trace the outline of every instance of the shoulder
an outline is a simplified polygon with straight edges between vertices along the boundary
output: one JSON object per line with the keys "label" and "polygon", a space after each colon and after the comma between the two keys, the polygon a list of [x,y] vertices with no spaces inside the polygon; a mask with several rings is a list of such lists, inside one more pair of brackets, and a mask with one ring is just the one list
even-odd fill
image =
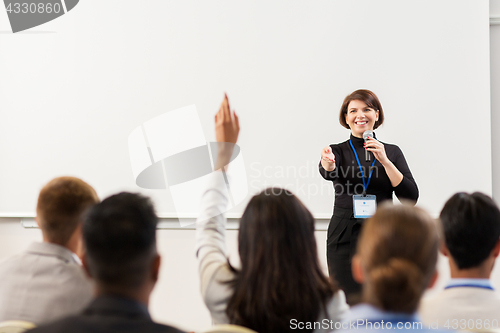
{"label": "shoulder", "polygon": [[34,272],[40,280],[44,277],[54,279],[52,280],[58,284],[58,288],[64,287],[77,288],[74,290],[87,290],[91,287],[91,283],[89,279],[86,275],[82,266],[74,261],[64,260],[60,258],[34,254],[39,258],[32,258],[24,260],[20,260],[20,264],[25,267],[22,269],[26,272]]}
{"label": "shoulder", "polygon": [[349,310],[349,306],[346,302],[346,298],[345,294],[341,289],[335,293],[327,304],[327,312],[329,319],[334,320],[341,320],[347,312]]}
{"label": "shoulder", "polygon": [[437,308],[441,308],[441,304],[445,301],[446,297],[445,293],[444,295],[445,290],[442,290],[436,294],[422,298],[419,307],[419,311],[420,315],[426,319],[428,313],[435,313],[434,309]]}
{"label": "shoulder", "polygon": [[476,308],[483,308],[485,312],[490,308],[494,307],[496,310],[500,305],[500,293],[491,290],[465,287],[461,288],[457,287],[443,290],[432,296],[423,298],[420,305],[419,311],[424,319],[427,317],[433,317],[442,313],[457,312],[457,308],[469,309]]}
{"label": "shoulder", "polygon": [[346,140],[346,141],[334,144],[332,144],[328,145],[332,148],[332,151],[339,151],[347,149],[351,149],[350,146],[349,140]]}
{"label": "shoulder", "polygon": [[404,155],[400,147],[395,144],[383,142],[384,141],[379,141],[382,143],[383,143],[386,153],[389,158],[394,161],[401,157],[404,157]]}
{"label": "shoulder", "polygon": [[49,276],[62,281],[67,281],[67,277],[75,278],[78,280],[74,283],[80,283],[85,276],[83,269],[76,263],[63,260],[54,256],[48,256],[36,253],[22,252],[0,261],[0,276],[8,276],[11,280],[15,280],[20,276],[24,277],[33,276],[37,279],[41,277],[45,277]]}
{"label": "shoulder", "polygon": [[102,332],[115,333],[137,332],[150,333],[181,333],[185,332],[167,325],[156,323],[150,320],[135,320],[131,323],[124,319],[123,323],[117,322],[116,318],[112,317],[89,318],[88,316],[82,315],[68,317],[45,325],[40,326],[29,331],[31,333],[65,333],[69,332],[76,333]]}
{"label": "shoulder", "polygon": [[330,144],[331,147],[339,147],[348,146],[350,145],[349,141],[350,143],[350,140],[348,140],[338,143]]}
{"label": "shoulder", "polygon": [[401,152],[401,149],[396,144],[380,141],[384,146],[387,152],[388,150],[392,151],[396,151]]}
{"label": "shoulder", "polygon": [[83,326],[82,316],[80,315],[78,316],[73,316],[67,317],[63,319],[57,320],[48,324],[45,324],[28,331],[30,333],[42,333],[49,332],[53,333],[66,332],[73,332],[77,333],[83,331],[78,328]]}
{"label": "shoulder", "polygon": [[142,332],[149,332],[154,333],[152,332],[165,333],[186,333],[174,327],[162,324],[156,323],[153,322],[151,326],[155,328],[154,329],[141,331]]}
{"label": "shoulder", "polygon": [[6,269],[9,270],[17,266],[23,266],[26,254],[22,253],[18,254],[16,254],[9,257],[3,258],[5,259],[0,260],[0,271],[2,271]]}

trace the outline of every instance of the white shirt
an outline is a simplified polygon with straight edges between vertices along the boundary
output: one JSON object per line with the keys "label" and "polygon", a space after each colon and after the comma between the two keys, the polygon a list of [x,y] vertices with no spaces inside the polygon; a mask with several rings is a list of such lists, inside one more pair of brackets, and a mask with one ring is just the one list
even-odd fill
{"label": "white shirt", "polygon": [[458,330],[471,329],[477,329],[500,328],[500,296],[498,292],[494,290],[488,279],[451,279],[446,286],[444,290],[435,295],[423,299],[421,303],[419,311],[422,319],[425,323],[430,324],[434,327],[440,327]]}

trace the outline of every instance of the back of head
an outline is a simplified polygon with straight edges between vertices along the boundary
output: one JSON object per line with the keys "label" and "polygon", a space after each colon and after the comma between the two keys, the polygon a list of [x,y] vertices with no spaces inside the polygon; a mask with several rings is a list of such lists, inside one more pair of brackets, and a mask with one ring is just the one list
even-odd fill
{"label": "back of head", "polygon": [[128,291],[139,289],[148,277],[152,261],[156,256],[156,234],[157,218],[152,203],[147,197],[137,194],[123,192],[107,198],[90,209],[83,224],[83,236],[86,249],[85,257],[87,268],[100,287],[110,290],[119,290]]}
{"label": "back of head", "polygon": [[317,319],[324,303],[332,296],[336,289],[322,271],[319,262],[314,231],[314,218],[304,205],[290,191],[280,188],[268,188],[250,200],[240,221],[239,236],[239,251],[241,262],[241,267],[234,282],[234,293],[227,306],[227,313],[231,323],[248,327],[262,333],[284,331],[290,331],[290,319],[296,319],[300,321],[313,321]]}
{"label": "back of head", "polygon": [[465,269],[479,266],[489,255],[499,240],[500,234],[500,211],[494,201],[488,196],[478,192],[472,194],[464,193],[458,193],[452,196],[446,203],[440,214],[441,224],[444,236],[445,244],[459,269]]}
{"label": "back of head", "polygon": [[73,177],[60,177],[52,180],[42,188],[39,194],[36,211],[37,211],[37,221],[46,239],[50,242],[65,246],[73,234],[82,221],[84,211],[94,204],[98,202],[98,198],[94,189],[88,184],[80,179]]}
{"label": "back of head", "polygon": [[438,236],[434,221],[427,213],[418,208],[405,205],[382,205],[377,211],[375,215],[365,222],[358,244],[358,252],[365,278],[363,285],[363,300],[385,311],[412,313],[416,311],[421,297],[435,271],[438,252]]}

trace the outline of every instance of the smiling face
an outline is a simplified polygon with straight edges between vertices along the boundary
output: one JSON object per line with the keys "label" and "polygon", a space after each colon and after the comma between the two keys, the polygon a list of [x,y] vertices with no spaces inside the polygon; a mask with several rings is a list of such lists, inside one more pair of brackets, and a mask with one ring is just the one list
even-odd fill
{"label": "smiling face", "polygon": [[372,108],[362,101],[358,100],[352,100],[349,104],[345,116],[346,124],[350,127],[352,135],[356,137],[363,138],[363,132],[367,130],[371,130],[373,131],[375,123],[379,118],[379,111]]}

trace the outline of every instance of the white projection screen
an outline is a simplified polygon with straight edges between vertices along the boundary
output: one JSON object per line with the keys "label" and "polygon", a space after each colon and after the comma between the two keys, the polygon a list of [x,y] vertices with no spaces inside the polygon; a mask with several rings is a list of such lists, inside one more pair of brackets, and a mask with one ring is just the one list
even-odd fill
{"label": "white projection screen", "polygon": [[80,177],[95,187],[101,197],[120,191],[140,191],[152,197],[161,216],[175,217],[176,213],[170,189],[145,190],[136,185],[129,154],[128,137],[134,130],[155,117],[180,108],[195,105],[206,142],[215,141],[214,116],[226,91],[241,120],[240,145],[250,193],[228,213],[239,216],[251,195],[268,186],[286,187],[296,193],[318,218],[328,218],[332,212],[334,192],[331,183],[323,180],[317,170],[321,148],[327,145],[348,140],[349,132],[338,123],[338,113],[344,96],[359,88],[369,89],[379,95],[387,121],[375,132],[381,141],[397,144],[403,151],[420,189],[419,204],[436,216],[448,197],[458,191],[481,191],[491,194],[491,155],[488,0],[429,0],[411,1],[389,0],[310,1],[302,0],[147,0],[83,0],[70,12],[46,24],[13,35],[4,7],[0,8],[0,216],[33,216],[39,189],[51,178],[65,174]]}

